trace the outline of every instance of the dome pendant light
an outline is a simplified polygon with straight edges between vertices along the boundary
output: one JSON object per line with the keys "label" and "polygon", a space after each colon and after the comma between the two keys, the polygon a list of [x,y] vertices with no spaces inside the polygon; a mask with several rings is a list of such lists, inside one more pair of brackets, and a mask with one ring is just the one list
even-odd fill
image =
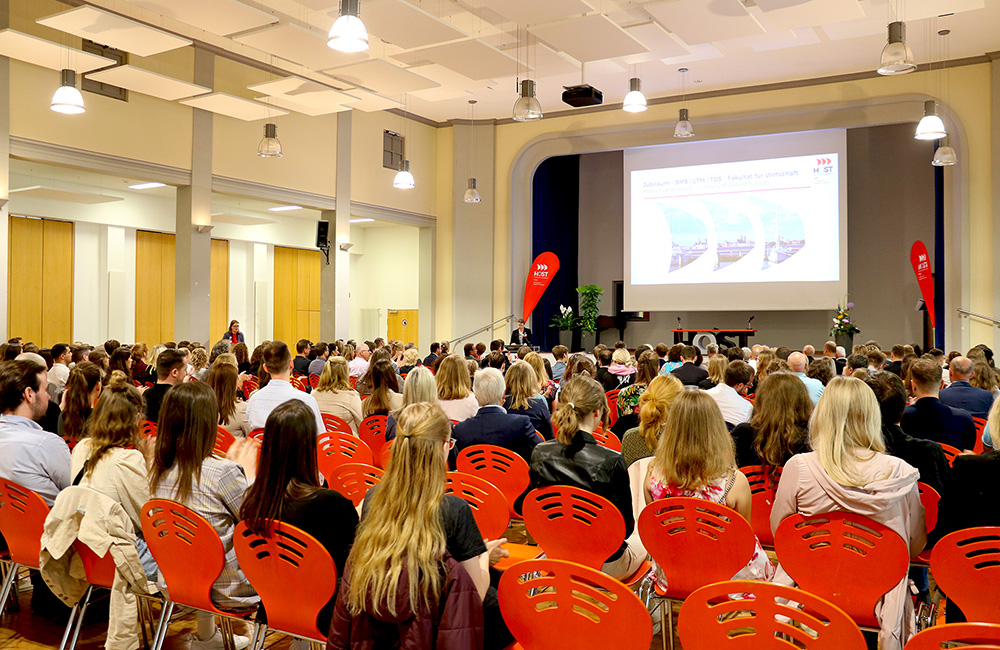
{"label": "dome pendant light", "polygon": [[282,151],[281,144],[276,135],[276,125],[273,123],[268,123],[264,125],[264,136],[261,141],[258,148],[257,155],[264,158],[278,158],[282,157]]}
{"label": "dome pendant light", "polygon": [[622,107],[624,111],[632,113],[647,111],[647,102],[645,97],[641,91],[641,82],[639,78],[635,77],[630,79],[629,84],[630,89],[624,99]]}
{"label": "dome pendant light", "polygon": [[465,191],[463,199],[464,203],[480,203],[482,200],[477,188],[477,180],[474,178],[468,178],[468,189]]}
{"label": "dome pendant light", "polygon": [[954,150],[948,143],[947,139],[942,139],[937,148],[932,161],[932,165],[938,167],[958,165],[958,161],[957,156]]}
{"label": "dome pendant light", "polygon": [[[470,104],[470,159],[470,164],[474,175],[475,151],[475,144],[474,140],[475,128],[475,106],[478,100],[470,99],[468,103]],[[477,181],[475,176],[468,178],[468,185],[463,197],[463,203],[472,204],[480,203],[482,199],[477,187]]]}
{"label": "dome pendant light", "polygon": [[880,64],[876,72],[881,75],[898,75],[912,72],[918,68],[913,62],[912,53],[905,40],[905,24],[901,20],[888,24],[888,41],[882,52]]}
{"label": "dome pendant light", "polygon": [[920,140],[935,140],[948,136],[942,120],[937,114],[936,106],[934,100],[927,100],[924,104],[924,115],[918,124],[915,133],[914,138]]}
{"label": "dome pendant light", "polygon": [[540,104],[535,97],[535,82],[530,79],[524,79],[521,82],[520,98],[515,103],[512,116],[513,120],[522,122],[529,121],[534,121],[542,118],[543,116]]}
{"label": "dome pendant light", "polygon": [[76,72],[70,69],[63,69],[61,72],[61,85],[55,92],[52,99],[50,107],[53,111],[64,114],[81,114],[86,112],[83,96],[76,86]]}
{"label": "dome pendant light", "polygon": [[329,32],[327,44],[331,48],[341,52],[350,53],[362,52],[369,49],[369,39],[367,29],[360,18],[359,5],[361,0],[340,0],[340,14]]}
{"label": "dome pendant light", "polygon": [[410,169],[410,161],[404,160],[399,170],[395,176],[393,183],[393,187],[399,189],[412,189],[415,185],[415,181]]}
{"label": "dome pendant light", "polygon": [[679,138],[689,138],[695,135],[692,124],[689,119],[689,112],[687,108],[681,108],[679,111],[679,119],[675,127],[674,137]]}

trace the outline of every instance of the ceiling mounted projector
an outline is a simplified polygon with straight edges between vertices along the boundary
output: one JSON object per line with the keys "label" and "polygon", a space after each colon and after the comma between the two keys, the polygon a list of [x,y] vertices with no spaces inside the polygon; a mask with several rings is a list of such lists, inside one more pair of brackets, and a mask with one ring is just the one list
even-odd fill
{"label": "ceiling mounted projector", "polygon": [[587,84],[573,86],[564,86],[564,91],[562,95],[562,101],[567,104],[576,107],[596,106],[603,104],[603,93],[599,90]]}

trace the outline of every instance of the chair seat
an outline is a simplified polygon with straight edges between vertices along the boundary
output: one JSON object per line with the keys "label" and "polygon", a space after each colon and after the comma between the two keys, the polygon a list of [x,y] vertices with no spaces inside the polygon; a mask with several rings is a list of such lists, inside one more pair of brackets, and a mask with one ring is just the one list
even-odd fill
{"label": "chair seat", "polygon": [[641,566],[630,576],[621,581],[628,586],[632,586],[645,578],[653,566],[649,560],[644,560]]}
{"label": "chair seat", "polygon": [[495,566],[498,570],[505,570],[513,565],[523,561],[538,558],[541,554],[541,549],[537,546],[523,544],[507,543],[502,546],[509,553],[509,557],[501,559]]}

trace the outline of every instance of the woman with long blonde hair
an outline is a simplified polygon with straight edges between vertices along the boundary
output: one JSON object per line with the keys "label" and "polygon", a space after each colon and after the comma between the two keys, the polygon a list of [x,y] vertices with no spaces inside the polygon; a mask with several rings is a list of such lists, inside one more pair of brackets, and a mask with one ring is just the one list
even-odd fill
{"label": "woman with long blonde hair", "polygon": [[657,376],[651,380],[639,399],[639,426],[626,431],[622,439],[622,454],[627,467],[640,459],[653,456],[671,405],[680,393],[684,391],[683,384],[675,376],[668,374]]}
{"label": "woman with long blonde hair", "polygon": [[708,378],[700,382],[698,387],[705,390],[713,388],[717,385],[725,382],[725,372],[729,362],[726,356],[720,353],[711,357],[708,362],[708,370],[709,374]]}
{"label": "woman with long blonde hair", "polygon": [[550,372],[546,368],[544,358],[536,352],[530,352],[522,359],[533,368],[538,379],[538,385],[537,394],[544,399],[548,408],[551,408],[551,404],[558,389],[558,384],[550,378]]}
{"label": "woman with long blonde hair", "polygon": [[358,392],[350,387],[348,361],[342,356],[332,356],[326,362],[315,390],[311,393],[316,400],[321,413],[330,414],[345,420],[355,434],[363,419],[362,408],[362,401]]}
{"label": "woman with long blonde hair", "polygon": [[[402,404],[401,409],[409,405],[419,403],[430,403],[434,404],[438,403],[436,382],[434,376],[427,367],[417,366],[410,371],[404,381]],[[392,440],[396,435],[396,418],[398,411],[389,414],[386,426],[386,440]]]}
{"label": "woman with long blonde hair", "polygon": [[750,392],[755,394],[768,373],[768,369],[771,363],[776,357],[772,351],[768,349],[760,352],[758,356],[756,367],[756,372]]}
{"label": "woman with long blonde hair", "polygon": [[508,368],[505,375],[506,395],[504,406],[508,413],[527,416],[531,421],[533,428],[546,440],[550,440],[553,436],[549,407],[544,398],[537,394],[538,379],[536,371],[527,359],[517,361]]}
{"label": "woman with long blonde hair", "polygon": [[450,354],[437,360],[439,364],[435,376],[438,392],[439,404],[450,420],[461,421],[474,416],[478,411],[479,406],[471,387],[470,375],[464,359],[456,354]]}
{"label": "woman with long blonde hair", "polygon": [[[812,452],[794,455],[785,464],[778,487],[771,515],[772,531],[786,517],[797,513],[809,517],[833,511],[849,511],[868,517],[891,528],[908,544],[910,555],[914,557],[923,550],[926,539],[925,519],[917,485],[919,472],[899,458],[887,454],[881,430],[881,414],[874,392],[863,382],[853,377],[836,377],[830,382],[813,411],[809,426]],[[915,627],[913,604],[908,591],[908,581],[905,577],[881,599],[879,646],[882,650],[900,650]],[[792,586],[793,580],[779,568],[775,582]]]}
{"label": "woman with long blonde hair", "polygon": [[[444,492],[448,454],[452,447],[451,426],[445,413],[435,404],[424,402],[406,406],[398,413],[398,428],[392,456],[381,482],[368,492],[338,597],[327,648],[349,650],[366,641],[376,648],[401,647],[436,648],[437,627],[446,611],[458,608],[475,618],[481,611],[487,615],[486,635],[491,647],[501,647],[510,641],[505,629],[489,629],[501,621],[488,571],[492,551],[499,559],[501,539],[484,543],[467,502]],[[482,630],[475,634],[472,628],[484,625],[482,619],[461,621],[465,646],[444,643],[444,647],[475,647],[483,642]],[[441,601],[447,586],[448,601]]]}

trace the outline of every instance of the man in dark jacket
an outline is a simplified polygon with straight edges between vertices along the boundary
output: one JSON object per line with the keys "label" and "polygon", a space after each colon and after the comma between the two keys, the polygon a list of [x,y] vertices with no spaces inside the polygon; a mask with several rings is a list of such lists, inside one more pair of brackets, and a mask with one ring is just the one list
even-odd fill
{"label": "man in dark jacket", "polygon": [[974,376],[974,362],[966,357],[960,356],[953,359],[949,364],[949,371],[951,383],[948,387],[941,390],[939,396],[941,403],[953,408],[965,410],[975,417],[986,418],[993,403],[994,397],[991,391],[978,388],[971,385],[969,380]]}
{"label": "man in dark jacket", "polygon": [[686,386],[696,386],[702,381],[708,378],[708,371],[696,365],[697,351],[693,346],[687,345],[682,349],[681,354],[682,365],[671,372],[676,377]]}
{"label": "man in dark jacket", "polygon": [[976,427],[971,415],[966,411],[950,407],[940,401],[939,394],[943,370],[935,360],[921,358],[913,362],[909,369],[911,387],[916,400],[914,404],[906,407],[901,422],[902,428],[908,435],[950,445],[960,450],[973,449],[976,436]]}
{"label": "man in dark jacket", "polygon": [[437,342],[433,342],[430,347],[430,354],[425,357],[423,361],[423,365],[429,368],[433,366],[438,357],[438,353],[440,350],[440,344]]}
{"label": "man in dark jacket", "polygon": [[455,426],[453,436],[456,441],[455,452],[456,454],[466,447],[478,444],[491,444],[508,449],[530,462],[532,452],[537,444],[543,441],[527,416],[510,414],[503,408],[505,388],[505,380],[500,371],[494,368],[486,368],[476,372],[474,380],[476,398],[480,406],[476,415],[461,422]]}

